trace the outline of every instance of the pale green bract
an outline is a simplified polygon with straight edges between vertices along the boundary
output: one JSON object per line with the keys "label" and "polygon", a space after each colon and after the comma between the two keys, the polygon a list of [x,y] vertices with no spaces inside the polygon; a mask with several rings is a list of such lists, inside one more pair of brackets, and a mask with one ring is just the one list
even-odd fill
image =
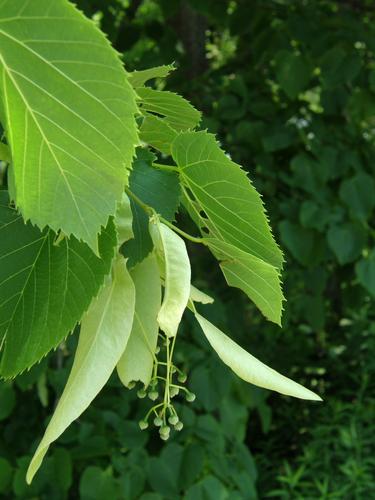
{"label": "pale green bract", "polygon": [[201,315],[196,312],[195,316],[201,327],[207,339],[222,361],[228,366],[242,379],[257,386],[278,392],[282,394],[291,396],[302,399],[318,401],[322,400],[318,395],[306,388],[281,374],[269,367],[247,352]]}
{"label": "pale green bract", "polygon": [[115,221],[117,232],[118,246],[120,247],[124,243],[134,237],[132,225],[133,218],[130,201],[127,195],[124,193],[122,197],[122,200],[118,207],[116,214]]}
{"label": "pale green bract", "polygon": [[282,302],[284,298],[281,290],[280,271],[268,263],[221,240],[213,238],[207,238],[203,240],[218,260],[226,280],[229,285],[241,289],[256,305],[266,318],[281,326]]}
{"label": "pale green bract", "polygon": [[197,288],[195,286],[191,285],[190,292],[190,297],[189,297],[191,301],[201,303],[206,305],[208,304],[212,304],[214,301],[214,299]]}
{"label": "pale green bract", "polygon": [[129,81],[134,88],[137,88],[142,86],[147,82],[152,79],[157,78],[164,78],[168,76],[171,72],[175,70],[175,66],[172,64],[168,65],[163,65],[146,69],[145,70],[135,71],[128,73],[128,77]]}
{"label": "pale green bract", "polygon": [[155,254],[152,253],[133,268],[130,272],[135,288],[136,297],[134,319],[132,330],[125,351],[117,365],[117,371],[120,379],[127,388],[132,381],[141,381],[146,387],[151,379],[159,328],[157,317],[161,304],[161,283],[158,266]]}
{"label": "pale green bract", "polygon": [[182,315],[187,305],[189,299],[191,274],[190,263],[185,244],[183,240],[172,230],[156,218],[152,218],[150,222],[150,232],[158,258],[161,270],[161,274],[164,279],[164,295],[161,307],[158,316],[158,322],[161,329],[169,337],[174,337],[177,333],[178,327],[181,321]]}
{"label": "pale green bract", "polygon": [[140,107],[141,111],[145,111],[151,113],[155,113],[164,117],[164,119],[171,128],[177,131],[181,131],[195,128],[199,123],[201,119],[201,113],[194,108],[186,99],[175,93],[167,91],[161,91],[146,87],[137,88],[137,93],[141,100],[140,103]]}
{"label": "pale green bract", "polygon": [[12,153],[11,194],[26,221],[30,220],[42,229],[47,225],[55,231],[62,230],[67,236],[72,235],[86,242],[97,254],[97,238],[102,226],[106,226],[109,216],[115,214],[117,202],[121,200],[124,185],[138,139],[134,114],[137,112],[136,95],[128,81],[119,58],[102,33],[67,0],[3,0],[0,5],[0,115]]}
{"label": "pale green bract", "polygon": [[133,283],[126,267],[126,263],[123,257],[119,256],[113,266],[112,277],[103,288],[98,296],[92,303],[87,313],[82,320],[79,341],[73,365],[65,388],[44,435],[32,459],[27,472],[27,483],[31,482],[51,444],[65,431],[67,427],[83,413],[108,380],[126,347],[129,337],[133,321],[135,302],[135,292]]}

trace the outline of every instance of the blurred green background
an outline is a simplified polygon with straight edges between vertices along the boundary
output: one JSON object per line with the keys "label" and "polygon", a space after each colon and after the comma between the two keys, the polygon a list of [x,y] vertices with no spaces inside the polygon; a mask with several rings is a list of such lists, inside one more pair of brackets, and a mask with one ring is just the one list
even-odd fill
{"label": "blurred green background", "polygon": [[265,321],[241,293],[227,287],[212,258],[203,250],[190,246],[195,284],[215,296],[215,304],[207,307],[206,315],[258,358],[324,396],[323,405],[286,398],[242,383],[213,354],[197,327],[186,317],[177,345],[176,361],[189,372],[188,386],[198,395],[195,403],[178,405],[185,428],[166,443],[161,442],[156,431],[140,431],[137,423],[150,405],[119,385],[115,376],[87,412],[55,444],[31,488],[25,485],[25,470],[67,377],[71,365],[76,339],[73,335],[65,346],[15,381],[0,384],[0,498],[43,499],[207,500],[276,499],[375,499],[375,439],[372,427],[375,415],[375,246],[374,208],[375,201],[375,3],[371,0],[284,0],[79,0],[77,5],[101,27],[122,55],[128,71],[176,61],[177,69],[166,82],[155,83],[188,97],[206,115],[202,126],[216,133],[233,160],[243,165],[262,194],[274,232],[286,255],[284,279],[287,300],[282,330]]}

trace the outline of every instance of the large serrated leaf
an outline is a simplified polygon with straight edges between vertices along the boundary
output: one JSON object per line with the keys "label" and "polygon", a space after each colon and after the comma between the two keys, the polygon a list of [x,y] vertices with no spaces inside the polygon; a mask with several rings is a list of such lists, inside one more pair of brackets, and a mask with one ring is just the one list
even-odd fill
{"label": "large serrated leaf", "polygon": [[193,129],[199,124],[201,117],[201,113],[197,110],[185,99],[179,95],[168,91],[160,91],[145,87],[137,88],[137,93],[141,99],[140,106],[142,111],[146,111],[152,113],[163,116],[165,120],[174,130],[179,131]]}
{"label": "large serrated leaf", "polygon": [[281,267],[283,259],[282,254],[274,239],[269,226],[261,198],[240,166],[231,161],[229,157],[221,150],[212,134],[203,131],[199,132],[187,132],[179,134],[172,144],[172,156],[180,170],[180,175],[190,207],[194,212],[199,224],[210,236],[226,242],[244,251],[253,255],[277,268]]}
{"label": "large serrated leaf", "polygon": [[[180,202],[180,187],[178,175],[156,169],[152,165],[155,156],[145,149],[139,148],[135,159],[129,181],[129,188],[142,202],[151,207],[159,214],[169,221],[173,220]],[[129,259],[128,264],[132,268],[137,262],[141,262],[151,251],[153,246],[148,227],[149,219],[144,210],[131,199],[131,204],[133,215],[133,228],[134,238],[125,243],[122,247],[121,251],[123,255]]]}
{"label": "large serrated leaf", "polygon": [[168,337],[172,337],[176,336],[181,319],[187,305],[190,296],[191,280],[191,272],[190,263],[185,244],[181,237],[177,235],[174,231],[158,220],[150,220],[150,231],[157,255],[162,277],[164,278],[164,294],[162,304],[157,318],[160,328]]}
{"label": "large serrated leaf", "polygon": [[79,341],[73,365],[65,388],[50,422],[29,466],[27,473],[27,481],[29,484],[39,468],[46,453],[51,443],[59,437],[71,423],[81,415],[104,386],[115,368],[127,344],[133,321],[135,301],[135,289],[123,258],[119,256],[115,261],[112,272],[112,277],[91,304],[89,310],[82,320]]}
{"label": "large serrated leaf", "polygon": [[112,220],[99,238],[99,250],[101,258],[97,257],[88,246],[72,237],[61,241],[58,246],[54,245],[56,235],[50,230],[41,231],[29,223],[25,224],[21,216],[10,206],[7,191],[0,191],[0,345],[3,344],[3,352],[0,367],[0,372],[3,377],[13,377],[39,360],[66,337],[80,319],[99,289],[109,271],[116,243],[115,229]]}
{"label": "large serrated leaf", "polygon": [[281,374],[269,367],[247,352],[206,319],[196,312],[195,316],[201,327],[207,339],[222,361],[234,371],[239,377],[248,382],[260,387],[276,391],[283,394],[303,399],[321,401],[321,399],[318,395],[306,388]]}
{"label": "large serrated leaf", "polygon": [[157,321],[157,317],[161,304],[161,283],[157,261],[154,253],[153,253],[134,267],[130,272],[135,288],[136,297],[134,318],[132,330],[125,351],[122,356],[117,365],[117,371],[120,379],[125,386],[129,386],[130,382],[135,381],[141,381],[146,387],[151,379],[159,328]]}
{"label": "large serrated leaf", "polygon": [[282,305],[284,298],[281,290],[280,271],[272,265],[221,240],[207,237],[204,241],[218,260],[224,275],[229,285],[235,287],[240,288],[252,300],[267,319],[281,325]]}
{"label": "large serrated leaf", "polygon": [[12,154],[12,171],[14,190],[11,194],[26,220],[30,219],[42,229],[47,225],[56,231],[61,229],[67,235],[73,235],[86,242],[97,252],[97,238],[102,226],[106,226],[109,215],[114,215],[117,203],[121,198],[126,177],[126,167],[130,167],[134,146],[138,142],[134,114],[137,110],[134,91],[128,82],[120,60],[102,33],[67,0],[6,0],[1,2],[0,15],[0,70],[1,115]]}

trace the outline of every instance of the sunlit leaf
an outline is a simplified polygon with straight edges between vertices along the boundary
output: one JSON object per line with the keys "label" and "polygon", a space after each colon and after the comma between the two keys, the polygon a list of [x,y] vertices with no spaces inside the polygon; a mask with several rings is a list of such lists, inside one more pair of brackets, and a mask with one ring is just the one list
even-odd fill
{"label": "sunlit leaf", "polygon": [[142,111],[146,111],[152,113],[163,116],[165,120],[171,127],[177,131],[192,129],[196,127],[199,123],[201,118],[201,113],[194,108],[188,101],[179,95],[168,91],[161,91],[152,89],[150,88],[142,87],[137,89],[137,93],[141,99],[140,106]]}
{"label": "sunlit leaf", "polygon": [[261,198],[240,166],[231,161],[219,147],[213,135],[203,132],[188,132],[179,134],[172,145],[172,155],[181,173],[180,177],[191,209],[201,228],[211,236],[231,244],[263,260],[280,269],[283,260],[282,254],[273,237],[269,226]]}
{"label": "sunlit leaf", "polygon": [[167,155],[171,155],[171,145],[178,133],[171,127],[168,124],[165,120],[154,115],[148,114],[144,119],[140,129],[140,139],[154,148]]}
{"label": "sunlit leaf", "polygon": [[134,88],[137,88],[142,86],[147,82],[152,79],[157,78],[164,78],[168,76],[171,72],[175,70],[175,66],[173,64],[169,65],[165,65],[149,68],[145,70],[135,71],[128,74],[129,81]]}
{"label": "sunlit leaf", "polygon": [[191,285],[190,292],[190,300],[204,304],[212,304],[214,301],[214,299],[197,288],[195,286]]}
{"label": "sunlit leaf", "polygon": [[121,198],[127,173],[134,151],[134,147],[138,142],[134,114],[137,110],[134,91],[128,82],[121,61],[102,33],[69,2],[62,0],[17,0],[6,0],[1,3],[0,16],[0,113],[12,154],[13,197],[26,220],[30,220],[42,229],[48,224],[55,231],[61,230],[67,235],[72,235],[86,242],[97,252],[97,235],[113,214]]}
{"label": "sunlit leaf", "polygon": [[87,313],[82,320],[79,341],[72,368],[65,388],[43,437],[32,459],[27,474],[27,481],[29,484],[39,468],[50,444],[58,438],[72,422],[82,414],[106,383],[124,351],[129,338],[133,320],[135,301],[135,290],[123,257],[119,256],[114,264],[111,277],[101,291],[99,295],[92,303]]}
{"label": "sunlit leaf", "polygon": [[206,238],[205,242],[219,261],[224,275],[229,285],[241,289],[257,306],[267,319],[281,325],[282,303],[284,299],[281,289],[280,273],[278,269],[266,262],[229,244],[218,239],[210,238]]}
{"label": "sunlit leaf", "polygon": [[116,214],[115,223],[117,231],[118,241],[118,245],[120,246],[124,243],[134,237],[132,225],[133,219],[131,205],[130,201],[127,195],[123,194],[122,200],[118,207]]}
{"label": "sunlit leaf", "polygon": [[3,161],[7,163],[10,163],[11,160],[9,147],[7,145],[0,141],[0,161]]}

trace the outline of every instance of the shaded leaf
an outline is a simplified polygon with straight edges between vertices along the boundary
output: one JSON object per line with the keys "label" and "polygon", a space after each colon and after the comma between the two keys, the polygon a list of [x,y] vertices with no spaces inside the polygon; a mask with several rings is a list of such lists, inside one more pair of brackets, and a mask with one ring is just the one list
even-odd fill
{"label": "shaded leaf", "polygon": [[355,176],[342,182],[340,189],[340,198],[348,207],[351,213],[357,218],[364,221],[368,219],[375,206],[375,182],[373,178],[367,174],[363,173],[360,173]]}
{"label": "shaded leaf", "polygon": [[365,246],[367,238],[366,232],[362,226],[350,223],[339,226],[335,226],[329,229],[327,236],[328,244],[336,256],[340,264],[343,265],[354,261],[361,255],[363,247]]}
{"label": "shaded leaf", "polygon": [[359,281],[368,291],[375,298],[375,250],[373,250],[367,258],[363,258],[356,264],[355,269],[357,277]]}
{"label": "shaded leaf", "polygon": [[99,238],[99,250],[101,258],[97,257],[88,246],[72,237],[63,239],[59,244],[55,245],[56,233],[46,229],[42,232],[29,223],[25,224],[21,216],[9,205],[7,191],[0,191],[0,263],[0,341],[5,338],[0,368],[2,376],[9,377],[14,376],[32,365],[54,348],[71,332],[98,291],[109,271],[116,243],[115,229],[112,220]]}
{"label": "shaded leaf", "polygon": [[[173,220],[180,201],[180,187],[178,175],[156,169],[152,165],[155,156],[145,149],[139,148],[137,151],[137,157],[133,164],[133,168],[130,178],[129,189],[147,205],[153,207],[155,211],[169,221]],[[123,245],[121,252],[129,259],[128,266],[133,267],[137,262],[141,262],[151,251],[153,246],[148,227],[148,216],[143,209],[131,199],[131,204],[133,215],[133,225],[134,239],[130,240]]]}

